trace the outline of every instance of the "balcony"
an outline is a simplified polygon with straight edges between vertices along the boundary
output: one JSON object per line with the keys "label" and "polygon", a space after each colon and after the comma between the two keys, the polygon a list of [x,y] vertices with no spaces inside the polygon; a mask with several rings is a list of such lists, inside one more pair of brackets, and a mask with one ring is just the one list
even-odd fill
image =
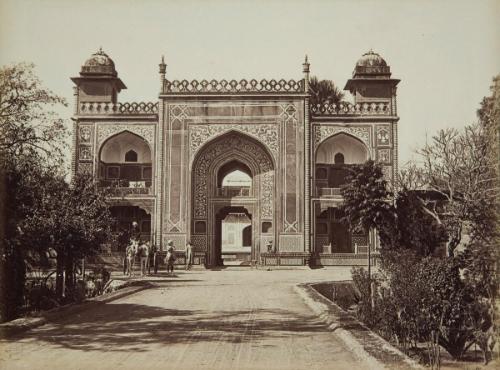
{"label": "balcony", "polygon": [[133,195],[152,195],[151,181],[139,181],[117,180],[102,180],[99,182],[99,186],[107,188],[109,195],[113,197],[123,197]]}
{"label": "balcony", "polygon": [[332,197],[339,198],[342,196],[341,193],[341,189],[339,188],[318,187],[317,187],[316,189],[317,191],[317,196],[320,197]]}
{"label": "balcony", "polygon": [[240,186],[224,186],[226,187],[217,188],[217,194],[215,194],[219,197],[227,198],[240,197],[249,197],[250,195],[251,188],[250,187]]}

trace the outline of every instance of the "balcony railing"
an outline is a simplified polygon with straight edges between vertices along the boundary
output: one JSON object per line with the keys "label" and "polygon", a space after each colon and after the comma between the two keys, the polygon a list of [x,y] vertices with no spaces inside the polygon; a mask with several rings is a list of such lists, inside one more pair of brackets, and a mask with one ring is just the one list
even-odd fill
{"label": "balcony railing", "polygon": [[111,196],[115,196],[122,197],[129,195],[152,195],[151,181],[140,181],[118,180],[101,180],[99,183],[100,186],[106,188]]}
{"label": "balcony railing", "polygon": [[323,104],[311,105],[310,109],[312,116],[344,116],[348,115],[359,116],[388,116],[392,114],[390,104],[387,102],[374,102],[370,103],[363,103],[353,104],[349,103],[331,104]]}
{"label": "balcony railing", "polygon": [[217,188],[217,196],[222,197],[228,198],[237,197],[249,197],[251,188],[250,187],[234,186],[229,186],[227,187]]}
{"label": "balcony railing", "polygon": [[254,79],[250,80],[222,80],[194,80],[190,81],[186,80],[172,80],[174,81],[165,80],[163,86],[163,93],[174,94],[230,94],[261,93],[305,93],[304,80],[273,80],[275,79],[267,80],[265,79],[258,81]]}
{"label": "balcony railing", "polygon": [[318,187],[317,190],[317,196],[322,197],[341,197],[341,192],[340,188],[330,188]]}
{"label": "balcony railing", "polygon": [[83,102],[79,104],[78,114],[83,115],[150,115],[158,113],[158,102],[129,102],[121,103],[99,102]]}

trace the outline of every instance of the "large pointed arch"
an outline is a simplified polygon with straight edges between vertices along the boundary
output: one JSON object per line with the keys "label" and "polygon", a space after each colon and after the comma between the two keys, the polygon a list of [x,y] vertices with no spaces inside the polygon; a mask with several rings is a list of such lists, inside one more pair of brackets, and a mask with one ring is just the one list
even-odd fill
{"label": "large pointed arch", "polygon": [[[247,168],[251,174],[253,191],[250,198],[240,199],[241,203],[250,204],[255,213],[252,218],[256,230],[260,230],[260,222],[264,221],[274,223],[275,211],[275,166],[273,158],[264,145],[254,138],[239,132],[231,131],[214,139],[204,145],[198,152],[192,163],[192,190],[191,205],[192,233],[191,240],[197,249],[207,251],[209,256],[209,261],[215,259],[210,257],[214,247],[213,233],[215,222],[215,209],[222,202],[234,205],[234,201],[217,199],[217,175],[224,166],[233,161],[239,162]],[[256,235],[254,239],[255,248],[258,249],[260,244],[260,235]]]}

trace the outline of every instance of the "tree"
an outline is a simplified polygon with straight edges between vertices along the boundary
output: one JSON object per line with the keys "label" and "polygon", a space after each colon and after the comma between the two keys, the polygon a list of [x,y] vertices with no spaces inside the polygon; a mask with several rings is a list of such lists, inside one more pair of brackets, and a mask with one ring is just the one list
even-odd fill
{"label": "tree", "polygon": [[35,200],[43,195],[43,184],[50,176],[63,174],[60,168],[63,157],[64,139],[67,135],[63,120],[59,119],[55,113],[47,108],[60,104],[65,105],[65,101],[44,88],[34,73],[32,64],[20,64],[0,68],[0,159],[0,215],[9,217],[2,217],[0,223],[0,308],[0,320],[9,320],[18,314],[24,299],[23,295],[26,267],[26,262],[34,251],[30,244],[22,244],[20,224],[30,213]]}
{"label": "tree", "polygon": [[74,286],[74,265],[76,260],[95,254],[103,243],[107,242],[111,235],[110,227],[113,221],[110,214],[105,191],[97,186],[93,179],[85,175],[77,175],[73,180],[71,186],[65,182],[64,178],[55,176],[48,179],[43,185],[43,196],[36,199],[32,207],[32,211],[23,220],[20,226],[20,243],[24,245],[31,245],[37,250],[45,251],[49,246],[57,252],[57,264],[56,295],[60,300],[64,294],[63,285],[63,272],[66,273],[66,285],[70,292]]}
{"label": "tree", "polygon": [[439,131],[419,152],[421,156],[423,165],[410,164],[403,172],[401,185],[404,189],[413,190],[427,190],[421,194],[434,194],[442,200],[437,203],[435,197],[422,196],[418,197],[425,212],[431,216],[441,226],[445,229],[447,236],[446,247],[448,256],[453,256],[457,247],[464,239],[464,235],[468,235],[472,239],[486,240],[491,238],[496,220],[494,204],[498,195],[497,181],[489,155],[488,139],[484,128],[479,124],[466,126],[462,132],[456,129],[447,129]]}
{"label": "tree", "polygon": [[341,193],[343,197],[343,203],[341,208],[345,215],[345,219],[352,228],[360,227],[362,229],[367,230],[377,228],[379,231],[382,243],[386,245],[393,245],[395,240],[394,234],[385,227],[394,223],[395,217],[395,211],[392,202],[393,194],[388,190],[386,180],[384,179],[381,167],[371,160],[367,160],[364,164],[350,166],[346,179],[346,184],[341,189]]}
{"label": "tree", "polygon": [[338,104],[342,101],[344,97],[344,93],[330,80],[318,80],[318,77],[312,76],[309,81],[310,95],[310,104],[313,106],[320,104]]}
{"label": "tree", "polygon": [[[439,355],[438,344],[445,348],[454,358],[459,358],[472,344],[478,344],[487,363],[495,336],[495,299],[498,288],[497,270],[499,230],[498,222],[499,208],[498,183],[499,165],[500,91],[497,77],[492,96],[484,99],[478,114],[479,122],[461,130],[453,129],[440,130],[419,152],[422,159],[421,164],[412,163],[400,173],[393,207],[381,207],[381,202],[389,193],[382,184],[380,171],[373,165],[366,164],[357,168],[343,191],[346,214],[349,219],[378,229],[382,240],[381,261],[382,284],[388,289],[377,303],[381,315],[369,320],[381,331],[398,337],[405,343],[418,340],[430,343],[430,352]],[[432,258],[434,248],[445,241],[449,258]],[[355,273],[355,284],[366,290],[363,274]],[[368,300],[374,299],[365,293],[363,306],[365,312],[374,313],[366,309]]]}
{"label": "tree", "polygon": [[42,156],[44,162],[50,162],[54,163],[62,158],[63,141],[68,134],[63,120],[59,118],[55,112],[49,109],[57,105],[67,105],[64,99],[54,94],[42,86],[40,81],[34,73],[34,65],[22,63],[11,66],[0,67],[0,154],[11,158],[30,152],[35,152]]}

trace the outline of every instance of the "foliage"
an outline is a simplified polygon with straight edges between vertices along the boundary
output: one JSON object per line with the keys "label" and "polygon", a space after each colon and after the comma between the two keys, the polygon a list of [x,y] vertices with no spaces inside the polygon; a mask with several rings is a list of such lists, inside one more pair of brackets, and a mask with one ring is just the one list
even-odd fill
{"label": "foliage", "polygon": [[5,320],[13,318],[18,314],[23,302],[23,295],[26,271],[31,263],[35,263],[40,260],[40,250],[36,248],[37,235],[26,235],[23,226],[32,213],[37,200],[43,197],[43,190],[46,183],[58,172],[51,168],[42,168],[37,153],[32,153],[12,158],[5,158],[0,167],[4,189],[8,189],[8,193],[2,192],[1,212],[10,216],[3,219],[2,226],[1,244],[0,277],[0,291],[2,295],[0,299],[0,319]]}
{"label": "foliage", "polygon": [[458,260],[454,259],[443,259],[432,257],[422,258],[410,250],[386,252],[389,256],[384,261],[384,276],[378,278],[375,307],[371,307],[371,298],[367,289],[368,277],[363,270],[353,270],[353,280],[361,295],[358,314],[361,319],[388,339],[393,339],[406,351],[420,342],[440,344],[455,358],[461,357],[469,342],[474,339],[473,317],[478,317],[480,307],[475,303],[473,290],[461,279]]}
{"label": "foliage", "polygon": [[396,214],[395,223],[386,233],[392,232],[396,240],[395,245],[400,249],[408,249],[412,250],[420,256],[425,257],[433,255],[439,247],[446,239],[445,230],[424,210],[420,201],[418,193],[414,191],[403,190],[397,193],[395,210]]}
{"label": "foliage", "polygon": [[[471,345],[476,344],[482,349],[486,363],[495,342],[495,301],[498,284],[497,266],[499,233],[498,174],[500,91],[497,77],[492,97],[484,100],[478,113],[479,123],[467,126],[461,131],[454,129],[441,130],[420,152],[423,160],[420,166],[412,162],[401,174],[393,204],[387,201],[391,194],[385,188],[380,170],[371,162],[354,168],[348,183],[343,190],[345,215],[350,222],[377,229],[381,237],[381,265],[376,283],[377,295],[370,291],[370,280],[365,272],[353,271],[353,280],[361,294],[358,310],[359,317],[387,338],[396,340],[405,350],[419,342],[427,343],[432,362],[439,364],[439,346],[443,347],[455,358],[460,358]],[[446,243],[448,259],[433,258],[434,251]],[[387,207],[381,204],[385,200]]]}
{"label": "foliage", "polygon": [[377,309],[372,306],[372,285],[374,282],[377,286],[377,279],[369,276],[367,271],[362,268],[352,268],[351,275],[355,288],[358,294],[357,310],[356,311],[358,318],[371,328],[376,328],[381,318],[380,313],[378,309],[378,305],[376,305]]}
{"label": "foliage", "polygon": [[[73,266],[76,260],[94,254],[98,251],[101,244],[105,243],[110,235],[110,226],[112,221],[107,202],[105,192],[87,175],[76,175],[70,187],[62,178],[53,178],[45,184],[43,197],[36,200],[32,213],[25,219],[21,228],[29,239],[24,241],[25,246],[29,243],[39,250],[43,250],[50,245],[57,253],[57,296],[62,297],[62,271],[66,270],[68,289],[74,287]],[[36,234],[36,240],[30,239]]]}
{"label": "foliage", "polygon": [[62,158],[63,140],[68,136],[63,120],[57,117],[56,113],[48,108],[58,105],[66,105],[65,100],[43,87],[34,73],[34,65],[22,63],[11,66],[0,67],[0,123],[1,127],[0,134],[0,153],[11,158],[22,154],[35,153],[43,157],[43,161],[55,163]]}
{"label": "foliage", "polygon": [[390,200],[392,195],[387,189],[387,184],[383,176],[381,167],[371,160],[362,164],[349,167],[349,172],[346,178],[346,185],[341,188],[341,192],[344,200],[342,208],[350,225],[357,227],[361,227],[366,230],[373,228],[380,224],[393,214],[393,208]]}
{"label": "foliage", "polygon": [[419,199],[425,212],[435,219],[438,224],[443,227],[447,235],[447,255],[453,256],[457,247],[464,242],[464,236],[468,235],[471,239],[486,240],[491,238],[495,228],[496,217],[494,205],[498,195],[493,163],[489,154],[489,148],[487,134],[483,126],[479,124],[473,124],[465,127],[462,131],[455,129],[447,129],[439,131],[419,152],[421,156],[423,165],[409,164],[400,176],[400,184],[403,189],[414,190],[423,190]]}
{"label": "foliage", "polygon": [[0,225],[0,308],[0,321],[11,319],[17,315],[22,304],[25,281],[25,274],[30,262],[37,259],[31,244],[23,244],[21,239],[27,237],[19,226],[31,212],[36,199],[43,197],[43,185],[51,176],[61,176],[60,167],[67,132],[63,121],[49,108],[65,104],[64,100],[43,87],[33,71],[34,65],[21,63],[13,66],[0,67],[0,158],[0,214],[10,216],[2,218]]}
{"label": "foliage", "polygon": [[318,80],[318,77],[312,76],[309,81],[310,95],[310,105],[325,104],[337,104],[343,101],[344,93],[330,80]]}

